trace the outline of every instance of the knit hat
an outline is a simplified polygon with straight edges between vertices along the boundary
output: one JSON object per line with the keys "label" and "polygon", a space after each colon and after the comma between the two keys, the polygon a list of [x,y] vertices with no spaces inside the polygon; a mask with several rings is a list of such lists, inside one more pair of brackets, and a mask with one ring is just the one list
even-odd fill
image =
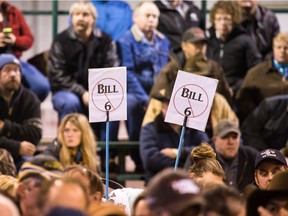
{"label": "knit hat", "polygon": [[207,42],[207,39],[203,30],[197,27],[193,27],[188,29],[183,33],[182,40],[184,42],[189,42],[193,43],[202,42]]}
{"label": "knit hat", "polygon": [[228,134],[233,132],[239,135],[241,134],[238,124],[228,119],[223,119],[222,121],[221,119],[214,129],[214,135],[222,138]]}
{"label": "knit hat", "polygon": [[257,209],[260,206],[264,206],[268,203],[267,202],[275,198],[277,198],[288,197],[288,183],[287,185],[288,179],[288,172],[280,172],[275,175],[270,182],[268,190],[265,190],[255,189],[248,198],[247,201],[247,216],[258,216]]}
{"label": "knit hat", "polygon": [[19,171],[18,176],[19,181],[21,181],[31,176],[38,176],[42,177],[47,180],[50,180],[54,178],[58,178],[62,177],[63,173],[63,168],[61,164],[55,157],[48,155],[41,154],[33,157],[34,158],[30,161],[24,162]]}
{"label": "knit hat", "polygon": [[159,210],[164,209],[168,211],[174,215],[180,215],[182,211],[186,209],[191,206],[202,206],[204,203],[203,197],[200,194],[200,189],[193,181],[184,170],[179,169],[174,171],[172,168],[167,168],[159,173],[151,179],[144,193],[148,204],[151,210],[155,211]]}
{"label": "knit hat", "polygon": [[19,65],[20,67],[20,62],[14,55],[10,54],[1,54],[0,57],[0,68],[1,70],[4,66],[5,65],[9,63],[13,63]]}
{"label": "knit hat", "polygon": [[287,163],[284,156],[279,150],[273,149],[266,149],[260,152],[256,155],[255,164],[255,169],[257,168],[260,163],[268,159],[271,159],[277,161],[282,164],[286,166],[287,168]]}

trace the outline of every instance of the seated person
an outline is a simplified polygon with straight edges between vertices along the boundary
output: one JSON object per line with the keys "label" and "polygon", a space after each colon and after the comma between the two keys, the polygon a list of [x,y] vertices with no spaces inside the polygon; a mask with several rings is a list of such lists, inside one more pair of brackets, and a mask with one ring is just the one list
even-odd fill
{"label": "seated person", "polygon": [[42,135],[42,128],[40,108],[40,102],[34,94],[21,85],[21,75],[22,69],[19,61],[13,54],[1,54],[0,57],[0,130],[0,148],[4,148],[12,155],[17,168],[19,168],[26,156],[32,156],[35,152]]}
{"label": "seated person", "polygon": [[258,187],[259,189],[264,190],[268,189],[270,184],[271,180],[276,173],[283,171],[288,171],[287,163],[285,159],[284,155],[281,154],[281,152],[275,149],[265,149],[257,154],[255,162],[255,176],[254,174],[255,179],[255,183]]}
{"label": "seated person", "polygon": [[[162,108],[161,112],[156,117],[153,122],[151,122],[142,127],[140,135],[140,140],[139,144],[140,148],[140,153],[143,165],[145,172],[145,182],[148,183],[151,178],[156,174],[162,170],[168,167],[173,167],[178,153],[178,147],[180,138],[181,126],[176,124],[166,123],[164,121],[168,106],[172,90],[167,90],[164,95],[159,94],[154,96],[158,98],[157,99],[162,101]],[[208,135],[204,132],[189,128],[185,132],[184,139],[179,162],[179,167],[183,168],[187,157],[191,151],[193,147],[199,145],[203,142],[208,141]]]}
{"label": "seated person", "polygon": [[[29,28],[21,11],[11,4],[6,1],[1,1],[0,20],[0,53],[13,53],[17,58],[21,57],[23,51],[25,51],[32,47],[34,40],[33,36]],[[50,85],[48,79],[39,71],[35,67],[28,63],[20,59],[20,63],[22,70],[22,82],[24,86],[36,94],[40,101],[44,101],[44,100],[48,95],[50,91]]]}
{"label": "seated person", "polygon": [[288,215],[288,208],[287,210],[288,202],[288,172],[281,172],[276,174],[271,181],[270,185],[268,190],[256,190],[252,192],[248,198],[247,203],[247,216],[274,216],[279,215],[284,216]]}
{"label": "seated person", "polygon": [[239,117],[243,120],[262,102],[264,98],[279,95],[283,95],[288,94],[288,33],[279,33],[273,40],[273,56],[252,68],[248,72],[244,80],[240,90],[236,98],[236,102],[239,109]]}
{"label": "seated person", "polygon": [[244,121],[241,127],[242,136],[245,145],[251,146],[259,150],[263,150],[268,148],[279,149],[284,148],[288,139],[288,109],[287,111],[288,103],[288,94],[284,94],[286,95],[281,95],[269,97],[264,99]]}
{"label": "seated person", "polygon": [[[51,47],[48,63],[50,83],[53,94],[52,99],[53,107],[58,113],[60,121],[66,114],[73,113],[82,113],[88,116],[88,94],[88,68],[102,68],[119,66],[119,61],[115,42],[113,42],[112,38],[99,29],[95,28],[97,13],[95,8],[91,2],[83,1],[79,1],[71,5],[70,10],[70,15],[72,19],[72,25],[56,36]],[[94,128],[98,139],[101,139],[101,131],[105,135],[105,131],[103,132],[105,125],[100,123]],[[113,135],[117,137],[118,133]]]}
{"label": "seated person", "polygon": [[[210,115],[206,129],[207,133],[211,138],[213,134],[212,128],[215,127],[219,120],[224,119],[230,119],[238,123],[238,118],[228,103],[232,104],[232,97],[227,83],[220,65],[216,62],[212,60],[207,60],[203,53],[206,45],[206,38],[204,32],[199,28],[190,28],[184,32],[181,45],[181,48],[173,49],[171,54],[169,63],[162,69],[159,75],[156,79],[151,91],[150,95],[158,92],[162,89],[174,85],[177,75],[178,70],[182,70],[191,73],[210,77],[218,79],[219,83],[217,89],[217,93],[215,95]],[[153,98],[151,98],[142,124],[142,126],[154,120],[155,116],[160,113],[161,107],[161,103]]]}
{"label": "seated person", "polygon": [[209,29],[209,36],[207,48],[207,57],[216,61],[222,66],[225,76],[230,87],[232,88],[234,98],[239,89],[248,70],[252,67],[261,62],[261,56],[257,48],[245,31],[239,25],[241,21],[241,12],[238,5],[232,1],[217,1],[213,6],[210,13],[210,20],[212,25]]}
{"label": "seated person", "polygon": [[48,145],[46,150],[42,153],[45,155],[51,155],[57,158],[63,166],[64,168],[68,166],[78,164],[85,165],[95,172],[99,171],[99,164],[97,160],[96,147],[97,149],[95,136],[86,116],[82,114],[76,113],[72,113],[65,116],[60,123],[58,130],[58,134],[56,139],[52,143]]}

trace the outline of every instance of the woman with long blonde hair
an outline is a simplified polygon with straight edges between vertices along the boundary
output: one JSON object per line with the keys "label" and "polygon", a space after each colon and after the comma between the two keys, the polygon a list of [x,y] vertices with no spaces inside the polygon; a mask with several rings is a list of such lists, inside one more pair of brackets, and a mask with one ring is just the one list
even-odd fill
{"label": "woman with long blonde hair", "polygon": [[55,156],[61,163],[65,167],[72,165],[79,164],[85,165],[89,167],[92,171],[99,171],[99,166],[97,159],[96,149],[97,145],[95,137],[92,129],[90,125],[86,116],[82,114],[78,113],[72,113],[66,115],[61,121],[58,129],[58,133],[57,137],[48,147],[43,153]]}

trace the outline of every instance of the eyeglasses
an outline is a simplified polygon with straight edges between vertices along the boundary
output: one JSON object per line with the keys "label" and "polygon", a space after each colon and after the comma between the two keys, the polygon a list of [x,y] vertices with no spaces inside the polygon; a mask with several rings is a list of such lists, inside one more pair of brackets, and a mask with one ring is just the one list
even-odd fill
{"label": "eyeglasses", "polygon": [[267,170],[263,169],[259,170],[256,170],[259,174],[261,177],[268,177],[270,172],[274,177],[275,174],[281,171],[282,166],[277,166],[279,167],[276,167],[271,170]]}

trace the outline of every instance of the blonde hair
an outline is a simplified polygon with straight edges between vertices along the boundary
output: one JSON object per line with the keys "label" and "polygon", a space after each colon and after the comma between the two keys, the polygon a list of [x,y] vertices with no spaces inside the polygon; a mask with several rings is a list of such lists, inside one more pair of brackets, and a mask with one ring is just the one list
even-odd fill
{"label": "blonde hair", "polygon": [[18,180],[18,179],[12,176],[6,175],[0,175],[0,190],[4,191],[11,195],[11,196],[16,197],[17,190],[19,181]]}
{"label": "blonde hair", "polygon": [[193,174],[194,177],[198,178],[202,177],[204,173],[209,172],[210,172],[220,177],[224,180],[226,179],[225,173],[221,165],[216,159],[216,154],[212,147],[208,144],[206,143],[202,143],[201,145],[196,147],[192,150],[190,155],[194,162],[194,164],[190,167],[189,172]]}
{"label": "blonde hair", "polygon": [[283,41],[287,44],[285,45],[288,45],[288,32],[281,32],[277,34],[273,39],[273,45],[275,45],[275,42]]}
{"label": "blonde hair", "polygon": [[68,148],[65,142],[63,134],[67,122],[71,123],[81,131],[81,139],[80,148],[83,155],[83,158],[87,158],[87,163],[89,164],[84,164],[87,166],[96,173],[97,167],[96,153],[97,145],[96,140],[94,134],[86,116],[82,114],[76,113],[72,113],[67,115],[62,119],[62,120],[59,126],[58,131],[58,140],[62,145],[62,147],[60,153],[60,160],[61,164],[65,167],[69,165],[72,165],[70,161],[71,161],[71,156]]}
{"label": "blonde hair", "polygon": [[69,15],[72,16],[74,11],[77,9],[82,8],[80,7],[86,6],[90,11],[95,20],[97,19],[98,15],[96,7],[90,2],[88,1],[83,0],[79,0],[79,1],[72,4],[69,11]]}
{"label": "blonde hair", "polygon": [[236,2],[232,1],[228,1],[224,0],[226,1],[219,1],[214,4],[210,12],[210,21],[213,26],[216,14],[221,13],[226,13],[231,15],[233,24],[234,25],[240,24],[240,23],[242,19],[242,15],[241,8]]}

